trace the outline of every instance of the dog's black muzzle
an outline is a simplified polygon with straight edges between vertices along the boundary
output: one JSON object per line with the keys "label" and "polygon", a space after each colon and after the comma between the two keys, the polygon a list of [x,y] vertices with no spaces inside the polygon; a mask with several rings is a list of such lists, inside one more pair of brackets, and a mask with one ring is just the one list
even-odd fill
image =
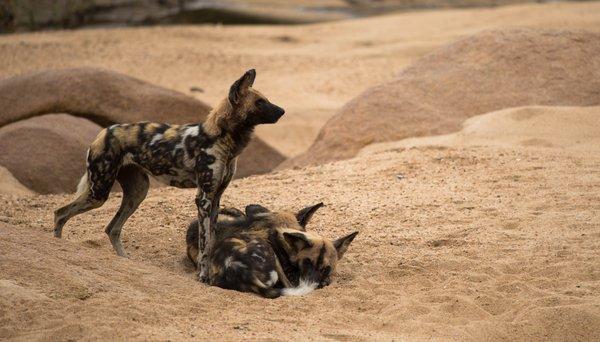
{"label": "dog's black muzzle", "polygon": [[278,106],[271,103],[264,103],[260,109],[261,113],[261,117],[260,122],[263,124],[272,124],[277,122],[285,113],[284,109]]}
{"label": "dog's black muzzle", "polygon": [[332,282],[329,276],[323,274],[322,270],[317,269],[310,261],[306,260],[302,264],[301,278],[307,281],[312,283],[317,284],[317,288],[322,288],[329,285]]}

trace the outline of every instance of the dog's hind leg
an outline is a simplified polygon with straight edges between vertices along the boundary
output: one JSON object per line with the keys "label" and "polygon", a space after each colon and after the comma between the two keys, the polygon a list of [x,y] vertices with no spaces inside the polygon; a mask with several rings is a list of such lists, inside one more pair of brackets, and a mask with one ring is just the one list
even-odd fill
{"label": "dog's hind leg", "polygon": [[116,214],[107,226],[105,231],[108,235],[114,249],[119,256],[125,257],[126,255],[120,237],[121,231],[123,226],[127,220],[136,210],[140,204],[145,198],[147,194],[149,186],[149,179],[146,173],[140,167],[133,165],[129,165],[121,168],[117,176],[117,180],[121,185],[123,192],[122,202],[119,209]]}
{"label": "dog's hind leg", "polygon": [[72,202],[58,209],[54,212],[55,216],[54,221],[54,237],[61,238],[62,234],[62,230],[67,221],[74,216],[81,214],[95,208],[101,207],[108,197],[108,194],[99,198],[93,196],[91,191],[87,173],[82,178],[78,187],[77,198]]}

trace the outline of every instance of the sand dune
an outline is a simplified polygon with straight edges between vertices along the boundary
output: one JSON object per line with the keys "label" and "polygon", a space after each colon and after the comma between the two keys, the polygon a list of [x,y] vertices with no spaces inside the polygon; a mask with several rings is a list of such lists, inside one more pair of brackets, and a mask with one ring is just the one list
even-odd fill
{"label": "sand dune", "polygon": [[598,31],[600,27],[600,3],[595,2],[531,4],[495,8],[431,11],[422,11],[355,20],[300,26],[197,26],[103,29],[49,32],[0,36],[0,78],[48,69],[90,66],[117,71],[161,86],[188,94],[191,86],[201,87],[205,92],[192,95],[212,106],[222,97],[230,82],[251,66],[258,70],[257,87],[272,100],[285,108],[288,114],[277,125],[258,128],[258,136],[287,156],[297,155],[308,148],[325,122],[347,102],[367,88],[391,80],[408,64],[442,46],[463,36],[473,34],[485,29],[512,27],[542,27],[548,29],[585,29]]}
{"label": "sand dune", "polygon": [[[250,200],[276,208],[293,208],[323,200],[327,206],[320,211],[309,228],[331,238],[355,229],[362,231],[340,265],[334,284],[305,297],[268,300],[253,296],[204,286],[194,281],[194,271],[185,258],[184,227],[194,213],[193,190],[155,189],[124,228],[123,239],[132,259],[120,259],[113,254],[103,228],[119,206],[118,194],[99,210],[73,219],[66,228],[64,241],[51,238],[51,210],[69,198],[61,195],[20,198],[0,195],[0,249],[4,252],[0,259],[0,339],[62,339],[73,338],[110,339],[225,339],[258,338],[355,340],[359,339],[460,340],[600,340],[600,271],[597,254],[600,244],[597,188],[600,181],[597,135],[600,121],[593,119],[599,108],[555,108],[535,107],[511,109],[473,118],[457,136],[462,144],[388,148],[344,161],[297,170],[288,170],[234,181],[223,198],[223,205],[243,206]],[[542,144],[522,144],[533,139],[569,148],[549,148]]]}
{"label": "sand dune", "polygon": [[581,153],[591,153],[600,149],[600,107],[551,107],[535,106],[529,107],[510,108],[473,117],[465,121],[462,129],[458,132],[446,135],[413,138],[409,138],[396,142],[373,144],[361,149],[360,154],[378,153],[392,149],[428,146],[464,147],[469,146],[530,147],[556,148]]}
{"label": "sand dune", "polygon": [[562,31],[530,29],[513,29],[485,31],[454,42],[417,61],[402,71],[396,79],[368,89],[348,103],[324,125],[314,143],[305,153],[284,163],[279,167],[302,166],[353,157],[363,147],[372,143],[400,140],[407,137],[449,133],[459,129],[462,122],[469,117],[504,108],[529,105],[576,105],[580,106],[599,105],[600,71],[600,34],[583,31]]}

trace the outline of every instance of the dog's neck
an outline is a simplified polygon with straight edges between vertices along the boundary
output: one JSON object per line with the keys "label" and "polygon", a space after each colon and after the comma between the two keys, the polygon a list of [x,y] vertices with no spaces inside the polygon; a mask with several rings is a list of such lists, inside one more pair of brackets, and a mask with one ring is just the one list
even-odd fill
{"label": "dog's neck", "polygon": [[237,121],[233,112],[233,107],[227,99],[224,99],[219,105],[212,109],[202,127],[205,133],[218,142],[227,149],[232,158],[238,156],[251,140],[255,125],[244,121]]}

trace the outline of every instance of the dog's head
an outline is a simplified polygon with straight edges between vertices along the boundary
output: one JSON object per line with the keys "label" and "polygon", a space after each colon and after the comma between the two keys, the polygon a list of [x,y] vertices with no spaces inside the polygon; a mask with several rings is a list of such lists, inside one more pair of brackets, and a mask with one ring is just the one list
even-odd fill
{"label": "dog's head", "polygon": [[269,124],[276,123],[284,113],[284,109],[270,102],[266,97],[256,90],[252,88],[256,75],[255,69],[250,69],[241,78],[234,82],[229,91],[228,100],[232,107],[233,114],[237,120],[251,126],[262,124]]}
{"label": "dog's head", "polygon": [[306,232],[306,227],[317,210],[323,206],[322,202],[302,209],[295,213],[285,212],[273,212],[261,205],[250,205],[246,207],[245,213],[251,227],[269,228],[274,229],[277,235],[278,245],[282,246],[288,255],[291,268],[286,270],[286,274],[294,283],[298,283],[300,279],[315,283],[320,287],[328,286],[331,281],[331,276],[337,266],[337,262],[341,259],[358,232],[352,233],[339,239],[332,241],[315,234]]}
{"label": "dog's head", "polygon": [[332,241],[315,234],[299,231],[287,229],[279,229],[278,236],[289,256],[291,262],[296,265],[299,271],[299,278],[309,282],[316,283],[319,288],[329,285],[331,281],[331,276],[335,270],[338,262],[341,259],[358,232],[354,232],[338,239]]}

